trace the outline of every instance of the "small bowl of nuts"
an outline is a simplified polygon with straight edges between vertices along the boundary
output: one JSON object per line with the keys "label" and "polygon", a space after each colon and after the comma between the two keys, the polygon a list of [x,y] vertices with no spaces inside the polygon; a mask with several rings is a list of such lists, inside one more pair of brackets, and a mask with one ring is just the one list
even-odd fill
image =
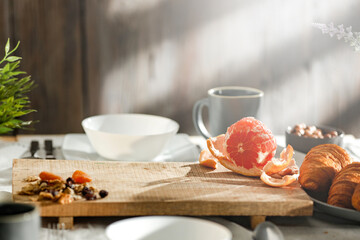
{"label": "small bowl of nuts", "polygon": [[342,130],[329,127],[321,126],[307,125],[303,123],[296,125],[292,127],[288,127],[285,133],[286,145],[290,144],[295,150],[302,152],[306,154],[310,149],[318,145],[325,144],[336,144],[342,146],[344,136],[344,132]]}

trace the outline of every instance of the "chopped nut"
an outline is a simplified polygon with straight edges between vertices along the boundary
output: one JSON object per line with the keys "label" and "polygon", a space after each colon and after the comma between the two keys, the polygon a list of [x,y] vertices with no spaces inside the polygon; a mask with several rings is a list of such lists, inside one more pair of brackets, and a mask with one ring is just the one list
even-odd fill
{"label": "chopped nut", "polygon": [[45,199],[49,200],[53,200],[54,197],[52,193],[48,192],[40,192],[39,195],[38,199],[39,201]]}
{"label": "chopped nut", "polygon": [[40,187],[39,189],[38,183],[32,183],[34,184],[29,184],[24,186],[19,193],[21,195],[34,195],[39,193],[40,191]]}
{"label": "chopped nut", "polygon": [[25,182],[34,182],[40,180],[40,177],[36,176],[29,176],[24,179],[22,180]]}
{"label": "chopped nut", "polygon": [[59,198],[57,202],[63,205],[65,204],[69,204],[70,203],[74,201],[72,200],[74,200],[70,194],[68,194],[62,193],[60,198]]}

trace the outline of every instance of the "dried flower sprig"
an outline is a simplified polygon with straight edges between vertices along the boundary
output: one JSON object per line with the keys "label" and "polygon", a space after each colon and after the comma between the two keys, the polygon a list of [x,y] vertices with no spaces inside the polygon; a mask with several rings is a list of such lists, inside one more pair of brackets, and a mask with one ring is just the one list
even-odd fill
{"label": "dried flower sprig", "polygon": [[350,26],[345,28],[342,24],[335,27],[333,23],[328,24],[328,25],[320,23],[313,23],[312,25],[317,28],[321,30],[323,34],[328,34],[332,37],[336,35],[339,40],[343,38],[345,42],[349,42],[350,46],[354,47],[355,51],[359,51],[360,53],[360,32],[352,32],[352,27]]}

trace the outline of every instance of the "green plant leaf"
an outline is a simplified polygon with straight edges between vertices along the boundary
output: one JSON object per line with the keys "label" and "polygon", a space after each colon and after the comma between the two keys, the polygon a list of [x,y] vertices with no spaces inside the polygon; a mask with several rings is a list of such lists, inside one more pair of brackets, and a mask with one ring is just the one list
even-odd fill
{"label": "green plant leaf", "polygon": [[10,40],[9,38],[5,46],[5,55],[8,55],[8,53],[10,49]]}
{"label": "green plant leaf", "polygon": [[[17,128],[27,129],[35,121],[23,121],[21,117],[30,113],[35,112],[35,110],[30,108],[30,99],[25,95],[35,87],[34,81],[32,81],[30,76],[20,76],[26,74],[26,72],[19,70],[21,57],[10,55],[19,47],[20,41],[14,49],[10,50],[10,41],[9,39],[5,47],[5,56],[0,62],[0,135],[11,131]],[[7,63],[1,66],[3,62]]]}
{"label": "green plant leaf", "polygon": [[11,56],[7,58],[7,61],[10,62],[14,62],[19,60],[22,59],[21,57]]}

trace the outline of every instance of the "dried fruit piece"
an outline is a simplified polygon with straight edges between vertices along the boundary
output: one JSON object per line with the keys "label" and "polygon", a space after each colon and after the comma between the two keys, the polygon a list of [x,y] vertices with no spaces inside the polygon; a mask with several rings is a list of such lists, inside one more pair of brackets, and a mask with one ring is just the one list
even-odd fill
{"label": "dried fruit piece", "polygon": [[75,183],[82,183],[91,182],[92,180],[92,178],[86,173],[82,171],[78,170],[77,170],[73,173],[72,178],[73,179]]}
{"label": "dried fruit piece", "polygon": [[93,193],[88,193],[84,196],[86,199],[87,200],[96,200],[96,195]]}
{"label": "dried fruit piece", "polygon": [[101,198],[105,198],[108,194],[109,193],[105,190],[100,190],[99,194]]}
{"label": "dried fruit piece", "polygon": [[59,176],[49,172],[44,171],[39,174],[40,179],[44,181],[55,180],[62,180],[60,181],[64,180]]}
{"label": "dried fruit piece", "polygon": [[217,167],[217,159],[213,156],[209,150],[205,149],[201,151],[199,159],[200,165],[211,168],[216,169]]}

